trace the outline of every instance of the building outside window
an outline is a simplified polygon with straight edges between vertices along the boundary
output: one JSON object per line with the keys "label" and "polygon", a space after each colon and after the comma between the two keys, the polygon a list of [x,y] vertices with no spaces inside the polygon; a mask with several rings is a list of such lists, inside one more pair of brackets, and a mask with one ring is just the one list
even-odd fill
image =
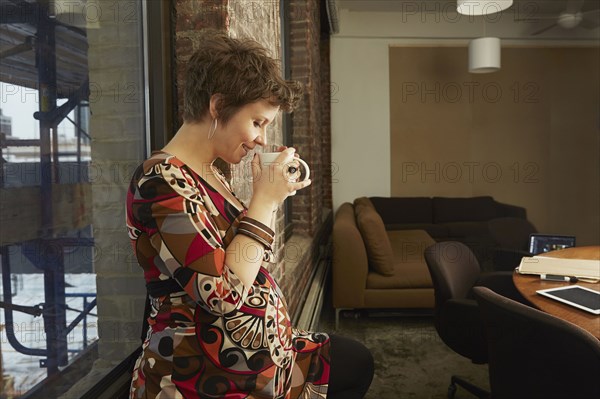
{"label": "building outside window", "polygon": [[143,301],[143,286],[133,262],[124,227],[124,200],[129,177],[134,167],[145,157],[147,149],[144,86],[143,3],[138,1],[62,0],[1,0],[0,37],[0,167],[0,238],[2,283],[0,291],[0,397],[19,398],[37,390],[49,380],[86,357],[92,361],[101,355],[108,363],[120,361],[139,344],[141,320],[137,302],[129,302],[129,293]]}

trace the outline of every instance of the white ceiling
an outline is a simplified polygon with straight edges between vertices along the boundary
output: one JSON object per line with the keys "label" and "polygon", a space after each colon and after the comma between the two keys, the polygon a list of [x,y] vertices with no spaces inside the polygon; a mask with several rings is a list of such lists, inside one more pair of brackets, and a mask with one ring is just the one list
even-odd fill
{"label": "white ceiling", "polygon": [[[508,18],[499,18],[502,14],[494,14],[490,22],[495,35],[506,39],[523,37],[539,39],[577,40],[600,41],[600,0],[514,0],[513,6],[503,12]],[[386,35],[391,35],[384,28],[386,22],[398,17],[393,15],[399,13],[403,16],[404,25],[401,29],[395,23],[397,31],[393,34],[398,37],[427,37],[429,28],[440,33],[440,25],[437,19],[430,26],[423,22],[433,22],[435,13],[448,17],[456,14],[456,0],[328,0],[334,2],[338,11],[354,21],[365,20],[376,21],[362,28],[360,33],[356,32],[357,23],[349,23],[355,30],[349,34],[347,30],[342,34]],[[584,12],[584,19],[574,27],[568,29],[558,25],[558,16],[569,8]],[[456,37],[470,37],[474,34],[472,24],[456,24],[453,18],[442,18],[453,23],[444,27],[444,34]],[[365,15],[364,20],[360,13],[369,13],[370,19]],[[340,29],[344,27],[344,22],[339,22]],[[416,19],[421,23],[409,24]],[[468,17],[470,22],[474,22],[473,17]]]}
{"label": "white ceiling", "polygon": [[[398,12],[404,10],[411,9],[408,7],[416,7],[432,9],[437,6],[446,11],[456,6],[456,0],[356,0],[335,0],[338,8],[353,11],[377,12],[394,11]],[[546,15],[550,14],[558,14],[566,9],[567,0],[514,0],[513,9],[534,14]],[[584,0],[582,10],[585,11],[600,8],[600,0]],[[576,3],[582,0],[575,0]]]}

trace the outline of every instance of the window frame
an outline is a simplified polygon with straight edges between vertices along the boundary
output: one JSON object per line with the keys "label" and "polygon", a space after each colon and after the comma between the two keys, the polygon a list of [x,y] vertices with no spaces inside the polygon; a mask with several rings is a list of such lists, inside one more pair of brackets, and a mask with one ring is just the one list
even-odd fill
{"label": "window frame", "polygon": [[[279,8],[280,14],[281,60],[283,77],[287,80],[291,79],[290,36],[290,11],[289,13],[290,1],[280,0],[280,4]],[[293,202],[291,198],[284,202],[283,206],[284,218],[284,241],[287,241],[292,235],[294,230],[293,215]],[[288,146],[292,146],[293,142],[293,119],[290,113],[282,113],[282,129],[283,145]]]}
{"label": "window frame", "polygon": [[173,36],[171,20],[171,2],[142,0],[142,9],[143,39],[145,83],[146,135],[148,156],[154,150],[164,147],[176,132],[177,108],[177,102],[174,98],[175,92],[173,85],[174,80],[172,60],[174,59],[172,40]]}

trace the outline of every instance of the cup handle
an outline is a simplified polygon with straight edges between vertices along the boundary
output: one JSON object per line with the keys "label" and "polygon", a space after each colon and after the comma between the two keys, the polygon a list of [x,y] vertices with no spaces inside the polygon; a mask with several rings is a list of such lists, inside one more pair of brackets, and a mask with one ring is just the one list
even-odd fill
{"label": "cup handle", "polygon": [[301,181],[305,181],[309,179],[310,175],[310,169],[307,163],[303,160],[299,158],[296,158],[295,161],[297,161],[300,163],[301,163],[305,170],[305,176],[303,180]]}

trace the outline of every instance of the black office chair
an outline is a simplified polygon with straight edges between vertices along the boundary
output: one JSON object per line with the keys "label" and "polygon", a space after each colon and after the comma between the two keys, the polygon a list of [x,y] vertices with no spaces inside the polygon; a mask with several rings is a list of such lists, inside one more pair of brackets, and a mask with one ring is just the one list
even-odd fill
{"label": "black office chair", "polygon": [[[473,292],[479,304],[487,338],[489,358],[489,370],[492,399],[511,398],[541,398],[546,399],[559,398],[600,399],[600,341],[591,334],[575,325],[543,312],[508,299],[484,287],[476,287]],[[574,313],[580,311],[573,308]]]}
{"label": "black office chair", "polygon": [[[487,345],[477,303],[471,294],[472,287],[476,285],[482,285],[512,297],[525,303],[528,303],[517,291],[512,281],[512,272],[495,272],[482,274],[479,263],[471,250],[465,245],[459,242],[447,241],[434,244],[425,250],[425,259],[432,278],[435,295],[434,317],[435,327],[442,341],[455,352],[469,359],[476,364],[487,364]],[[458,385],[480,398],[488,398],[490,393],[453,374],[448,390],[448,398],[453,397]]]}

